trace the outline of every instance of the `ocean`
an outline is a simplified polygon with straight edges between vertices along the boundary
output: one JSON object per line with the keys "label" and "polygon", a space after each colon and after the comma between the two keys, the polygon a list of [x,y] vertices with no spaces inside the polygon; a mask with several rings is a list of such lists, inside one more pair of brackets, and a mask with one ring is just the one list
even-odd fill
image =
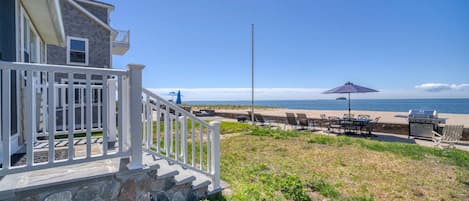
{"label": "ocean", "polygon": [[[355,99],[357,100],[351,99],[351,106],[352,110],[383,111],[403,112],[407,112],[411,109],[428,110],[436,110],[440,113],[469,114],[469,99]],[[348,100],[261,100],[255,101],[255,105],[268,106],[292,109],[330,110],[347,110],[348,106]],[[250,105],[252,101],[186,101],[185,104],[214,104],[221,105]]]}

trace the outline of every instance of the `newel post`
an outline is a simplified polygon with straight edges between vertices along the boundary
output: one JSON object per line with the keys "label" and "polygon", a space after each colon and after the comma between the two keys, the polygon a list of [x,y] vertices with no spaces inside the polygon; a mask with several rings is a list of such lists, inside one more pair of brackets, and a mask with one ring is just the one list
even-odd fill
{"label": "newel post", "polygon": [[220,127],[221,123],[218,121],[213,121],[209,123],[212,128],[213,128],[212,135],[211,153],[212,157],[211,166],[211,170],[214,177],[214,189],[217,189],[221,187],[220,184],[220,133]]}
{"label": "newel post", "polygon": [[129,92],[130,126],[130,145],[131,143],[130,152],[130,161],[127,166],[129,170],[138,169],[143,168],[142,157],[142,139],[143,141],[142,125],[142,71],[145,65],[135,64],[128,64],[129,79]]}

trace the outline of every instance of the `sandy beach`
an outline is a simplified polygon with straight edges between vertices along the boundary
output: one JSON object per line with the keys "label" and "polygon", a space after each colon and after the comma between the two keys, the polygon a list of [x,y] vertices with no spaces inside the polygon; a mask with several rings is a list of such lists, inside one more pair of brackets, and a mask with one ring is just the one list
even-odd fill
{"label": "sandy beach", "polygon": [[[275,109],[256,109],[255,112],[260,113],[264,115],[279,116],[285,116],[285,112],[298,113],[304,113],[310,118],[320,118],[320,114],[326,114],[326,116],[337,116],[341,117],[349,111],[331,110],[313,110],[291,109],[283,109],[277,108]],[[356,115],[361,114],[366,114],[371,116],[372,118],[381,117],[380,122],[387,123],[395,123],[406,124],[408,120],[407,120],[406,116],[409,114],[406,112],[395,112],[373,111],[368,111],[352,110],[351,113]],[[467,128],[469,128],[469,114],[456,114],[440,113],[439,116],[441,118],[447,118],[446,124],[457,125],[463,125]],[[247,114],[247,109],[236,110],[218,109],[217,112],[227,112],[234,113]]]}

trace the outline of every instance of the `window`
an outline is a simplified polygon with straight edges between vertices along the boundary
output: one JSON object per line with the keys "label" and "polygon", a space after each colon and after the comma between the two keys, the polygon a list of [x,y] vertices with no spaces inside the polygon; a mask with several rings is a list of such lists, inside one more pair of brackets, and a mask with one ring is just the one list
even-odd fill
{"label": "window", "polygon": [[22,41],[21,44],[21,48],[22,54],[20,60],[21,61],[27,63],[39,63],[43,62],[44,58],[42,58],[46,55],[41,55],[41,48],[43,48],[43,44],[41,39],[37,33],[33,25],[24,11],[25,10],[21,10],[22,15],[21,20],[21,26],[20,37]]}
{"label": "window", "polygon": [[68,37],[67,50],[67,64],[84,65],[88,65],[88,40],[83,38]]}

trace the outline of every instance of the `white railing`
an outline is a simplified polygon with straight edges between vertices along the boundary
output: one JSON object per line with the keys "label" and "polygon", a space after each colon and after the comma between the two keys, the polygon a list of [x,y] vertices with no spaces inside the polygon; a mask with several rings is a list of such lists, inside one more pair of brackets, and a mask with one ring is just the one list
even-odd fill
{"label": "white railing", "polygon": [[[0,177],[8,174],[116,157],[131,157],[127,168],[132,169],[143,168],[142,158],[144,151],[157,155],[167,160],[211,177],[214,189],[220,189],[220,122],[208,123],[196,117],[189,112],[147,90],[142,88],[142,75],[143,65],[128,65],[128,70],[118,70],[97,68],[4,62],[0,62],[1,81],[0,158]],[[12,145],[16,143],[25,147],[26,164],[12,164],[11,156],[17,150],[12,150]],[[18,122],[20,128],[18,133],[12,133],[11,122],[11,109],[14,104],[19,107]],[[47,148],[34,149],[38,137],[47,137]],[[56,143],[59,139],[66,142],[66,149],[56,149]],[[35,156],[39,154],[41,159],[47,154],[47,161],[36,161]],[[66,158],[56,158],[56,152],[65,152]],[[84,138],[78,138],[74,135],[81,132],[86,134]],[[19,97],[16,103],[11,102],[12,95]],[[12,80],[17,82],[16,90],[12,90]],[[59,134],[66,134],[66,140],[60,139]],[[97,143],[96,138],[101,138],[103,143]],[[86,143],[77,143],[76,140],[81,141],[85,139]],[[16,77],[11,76],[12,71],[16,72]]]}
{"label": "white railing", "polygon": [[204,174],[210,176],[215,189],[220,188],[220,122],[214,122],[208,123],[176,105],[160,97],[149,90],[143,88],[143,111],[142,115],[144,136],[143,143],[146,151],[158,155],[163,158]]}
{"label": "white railing", "polygon": [[113,37],[113,42],[118,43],[128,44],[129,43],[130,35],[130,31],[128,30],[113,30],[115,31]]}
{"label": "white railing", "polygon": [[[0,126],[1,136],[0,157],[2,166],[0,170],[0,176],[19,172],[116,157],[130,157],[129,169],[142,167],[142,149],[141,145],[142,132],[138,127],[141,123],[141,88],[141,73],[144,66],[138,65],[129,65],[127,70],[121,70],[97,68],[6,62],[0,62],[1,82],[1,117]],[[26,163],[19,165],[12,164],[10,156],[15,153],[11,148],[14,143],[24,146],[26,151]],[[66,158],[56,158],[55,153],[62,150],[55,149],[56,133],[67,133]],[[11,109],[14,103],[19,107],[18,122],[20,128],[18,133],[12,133],[11,122]],[[34,149],[35,138],[41,134],[47,137],[48,148],[39,152]],[[75,134],[78,130],[86,131],[85,144],[75,145]],[[47,161],[36,161],[34,156],[38,154],[47,155]],[[92,142],[92,134],[102,139],[102,143]],[[20,97],[16,103],[11,102],[11,96]],[[16,90],[12,90],[12,81],[16,81],[17,85]],[[11,76],[12,71],[16,72],[16,77]],[[57,119],[61,119],[61,125],[57,124]],[[60,83],[65,77],[66,83]],[[100,133],[94,133],[97,127]],[[101,85],[94,85],[99,80]],[[56,113],[59,108],[63,113]],[[92,98],[103,95],[96,100]],[[75,121],[77,117],[81,121]],[[92,115],[98,113],[101,115]]]}
{"label": "white railing", "polygon": [[[59,84],[55,83],[54,86],[56,100],[54,101],[55,105],[56,117],[55,135],[65,135],[69,133],[66,119],[70,101],[67,98],[68,84]],[[73,86],[75,94],[75,98],[73,107],[75,108],[75,119],[74,132],[75,134],[82,133],[86,133],[86,121],[85,123],[86,115],[86,83],[80,82],[75,82]],[[37,85],[37,90],[38,102],[36,110],[38,110],[37,131],[37,137],[47,137],[49,133],[48,130],[48,117],[47,109],[48,105],[47,96],[48,84],[46,82]],[[92,132],[102,132],[103,108],[103,103],[102,99],[103,93],[103,87],[102,82],[97,82],[95,79],[91,84],[92,110]],[[111,83],[107,86],[116,85],[115,83]]]}

